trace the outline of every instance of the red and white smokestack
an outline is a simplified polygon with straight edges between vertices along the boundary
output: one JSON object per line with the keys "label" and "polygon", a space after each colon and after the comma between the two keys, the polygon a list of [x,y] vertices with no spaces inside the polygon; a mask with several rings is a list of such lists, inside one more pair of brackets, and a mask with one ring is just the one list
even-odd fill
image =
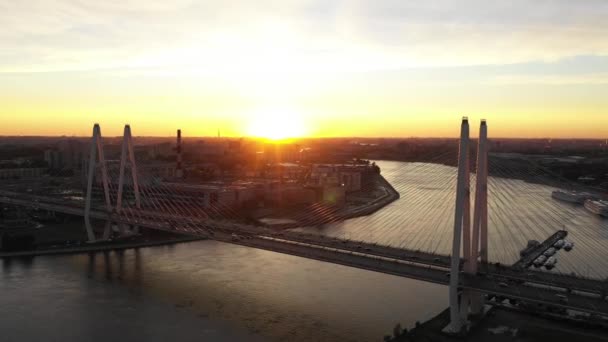
{"label": "red and white smokestack", "polygon": [[177,129],[177,142],[176,151],[177,155],[176,164],[177,162],[176,169],[176,177],[181,178],[183,177],[182,161],[182,157],[181,136],[181,129]]}

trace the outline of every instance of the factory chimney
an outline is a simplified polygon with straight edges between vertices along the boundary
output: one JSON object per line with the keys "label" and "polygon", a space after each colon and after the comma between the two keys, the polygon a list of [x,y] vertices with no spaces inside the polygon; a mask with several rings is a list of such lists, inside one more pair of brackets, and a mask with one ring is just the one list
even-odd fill
{"label": "factory chimney", "polygon": [[176,153],[177,153],[176,160],[176,173],[175,173],[177,178],[183,178],[182,160],[182,156],[181,135],[181,129],[177,129],[177,138]]}

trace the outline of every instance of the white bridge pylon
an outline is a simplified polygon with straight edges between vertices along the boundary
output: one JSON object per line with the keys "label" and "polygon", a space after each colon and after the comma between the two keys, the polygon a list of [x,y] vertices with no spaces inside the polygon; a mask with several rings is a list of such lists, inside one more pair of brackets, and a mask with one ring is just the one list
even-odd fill
{"label": "white bridge pylon", "polygon": [[[96,168],[98,163],[100,168],[101,182],[103,187],[105,203],[105,208],[108,214],[117,213],[122,213],[122,208],[125,170],[127,165],[127,155],[131,171],[132,183],[135,199],[135,204],[137,208],[141,208],[141,202],[137,172],[130,126],[125,124],[124,129],[118,187],[116,199],[116,208],[113,207],[110,196],[110,190],[107,167],[103,149],[103,143],[99,124],[95,124],[93,128],[93,134],[91,142],[91,147],[89,156],[87,186],[86,190],[84,220],[89,243],[97,241],[91,222],[90,216],[93,185],[96,175]],[[110,236],[112,223],[109,219],[105,224],[103,235],[101,240],[107,240]],[[123,224],[117,223],[120,228],[121,233],[125,233],[125,228]],[[136,226],[133,230],[137,230]]]}
{"label": "white bridge pylon", "polygon": [[449,333],[460,333],[466,324],[469,316],[481,314],[483,301],[481,293],[477,293],[466,290],[462,290],[459,297],[461,241],[463,246],[464,274],[476,275],[479,261],[486,263],[488,254],[487,227],[488,222],[487,215],[487,170],[488,166],[487,125],[485,120],[481,120],[477,154],[476,181],[474,209],[472,227],[470,216],[470,167],[469,144],[469,125],[467,117],[462,119],[459,152],[454,227],[449,290],[450,323],[444,330]]}

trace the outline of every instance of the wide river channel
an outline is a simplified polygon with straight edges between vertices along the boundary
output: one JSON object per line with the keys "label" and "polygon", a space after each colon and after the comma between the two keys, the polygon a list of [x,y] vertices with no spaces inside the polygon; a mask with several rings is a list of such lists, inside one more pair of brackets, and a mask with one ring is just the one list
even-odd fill
{"label": "wide river channel", "polygon": [[[447,287],[358,269],[212,241],[198,241],[174,245],[107,253],[3,259],[0,285],[0,327],[3,341],[166,341],[171,339],[177,341],[379,341],[399,323],[406,328],[435,315],[447,306]],[[608,276],[608,238],[608,222],[586,212],[584,208],[557,202],[549,197],[553,188],[505,178],[490,179],[490,259],[507,263],[517,261],[517,252],[531,239],[542,240],[558,229],[566,228],[576,247],[570,252],[558,251],[558,265],[552,272],[572,272],[595,277]],[[455,169],[447,166],[393,162],[380,162],[383,174],[401,194],[400,199],[372,215],[322,227],[301,228],[309,232],[449,254],[452,235],[455,177]]]}

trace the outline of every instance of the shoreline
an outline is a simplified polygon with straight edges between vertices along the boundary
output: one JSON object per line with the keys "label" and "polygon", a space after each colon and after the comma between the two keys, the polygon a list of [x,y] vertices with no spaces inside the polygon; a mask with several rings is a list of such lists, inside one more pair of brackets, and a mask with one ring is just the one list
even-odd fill
{"label": "shoreline", "polygon": [[381,188],[385,190],[386,194],[369,202],[364,205],[351,209],[353,210],[348,209],[344,210],[343,214],[341,215],[343,220],[355,218],[370,215],[374,213],[400,198],[399,192],[380,174],[378,174],[378,178],[379,184],[378,188]]}
{"label": "shoreline", "polygon": [[[380,174],[378,174],[376,187],[385,191],[385,194],[362,205],[352,208],[341,208],[326,219],[315,224],[320,225],[337,222],[336,217],[339,217],[339,221],[342,221],[355,218],[371,215],[400,198],[399,192]],[[282,223],[267,225],[268,228],[279,230],[295,229],[303,227],[302,223],[298,222],[291,222],[289,223]],[[290,217],[281,217],[280,219],[285,219],[290,220]]]}
{"label": "shoreline", "polygon": [[[101,242],[97,244],[89,244],[85,243],[79,246],[60,247],[54,248],[26,250],[9,252],[0,252],[0,258],[23,257],[30,257],[48,255],[75,254],[115,250],[121,250],[137,248],[159,246],[208,239],[203,237],[186,236],[188,237],[173,238],[150,241],[112,242]],[[341,219],[344,220],[370,215],[374,213],[400,198],[399,192],[379,173],[377,176],[377,187],[384,190],[385,194],[361,206],[353,208],[342,210]],[[295,224],[290,223],[275,225],[271,227],[278,230],[298,228],[301,224]],[[330,221],[323,223],[330,223]]]}
{"label": "shoreline", "polygon": [[80,254],[82,253],[99,252],[115,250],[121,250],[168,245],[202,240],[206,240],[206,238],[200,237],[185,237],[181,238],[175,238],[162,240],[133,242],[113,243],[87,244],[75,247],[57,248],[8,252],[0,252],[0,258],[23,257],[30,257],[48,255]]}
{"label": "shoreline", "polygon": [[413,328],[393,332],[392,336],[387,334],[383,340],[393,342],[455,342],[459,341],[482,342],[491,340],[509,342],[545,340],[556,341],[570,341],[578,339],[591,342],[608,341],[608,335],[603,327],[594,324],[576,320],[570,317],[552,317],[548,315],[541,315],[518,308],[500,304],[494,304],[484,316],[472,326],[470,331],[457,335],[450,335],[443,333],[442,329],[450,323],[449,307],[430,319],[424,322],[417,321]]}

